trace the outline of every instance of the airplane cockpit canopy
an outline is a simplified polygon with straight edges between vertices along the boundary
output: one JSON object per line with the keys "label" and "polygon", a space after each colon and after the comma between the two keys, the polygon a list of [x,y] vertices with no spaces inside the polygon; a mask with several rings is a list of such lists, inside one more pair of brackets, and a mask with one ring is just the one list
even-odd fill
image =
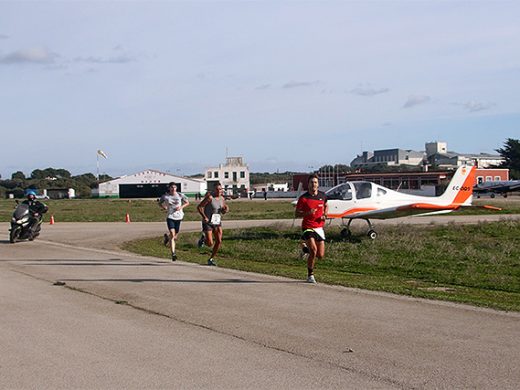
{"label": "airplane cockpit canopy", "polygon": [[366,199],[375,196],[379,197],[384,195],[388,192],[382,187],[377,185],[370,182],[361,181],[357,182],[347,182],[336,186],[332,188],[326,192],[327,199],[332,200],[352,200],[355,194],[355,199]]}
{"label": "airplane cockpit canopy", "polygon": [[359,199],[370,198],[372,194],[372,183],[370,182],[353,182],[356,192],[356,198]]}
{"label": "airplane cockpit canopy", "polygon": [[327,191],[326,190],[327,199],[330,200],[352,200],[353,197],[351,185],[348,183],[344,183],[334,187]]}

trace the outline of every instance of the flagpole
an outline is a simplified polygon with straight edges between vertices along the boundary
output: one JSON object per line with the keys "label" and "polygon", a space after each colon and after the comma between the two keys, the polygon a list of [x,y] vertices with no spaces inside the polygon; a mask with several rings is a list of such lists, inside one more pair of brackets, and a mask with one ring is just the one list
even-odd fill
{"label": "flagpole", "polygon": [[97,179],[99,185],[99,153],[96,154],[97,158]]}

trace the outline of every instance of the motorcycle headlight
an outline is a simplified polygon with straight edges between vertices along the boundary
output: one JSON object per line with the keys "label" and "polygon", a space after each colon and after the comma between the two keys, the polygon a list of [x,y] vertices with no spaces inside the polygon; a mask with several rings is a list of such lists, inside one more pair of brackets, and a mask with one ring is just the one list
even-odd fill
{"label": "motorcycle headlight", "polygon": [[26,223],[29,219],[29,217],[25,217],[23,218],[16,223],[21,224],[22,224]]}

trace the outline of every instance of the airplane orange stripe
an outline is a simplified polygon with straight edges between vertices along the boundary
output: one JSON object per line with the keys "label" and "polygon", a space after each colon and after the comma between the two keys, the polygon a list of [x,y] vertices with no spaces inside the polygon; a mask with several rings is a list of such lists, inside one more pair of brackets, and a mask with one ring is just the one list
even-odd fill
{"label": "airplane orange stripe", "polygon": [[480,207],[483,207],[481,208],[492,210],[500,211],[503,209],[501,208],[489,205],[484,205]]}
{"label": "airplane orange stripe", "polygon": [[396,209],[400,211],[404,210],[411,209],[434,210],[456,209],[460,207],[460,205],[452,204],[453,205],[444,206],[432,204],[424,203],[415,203],[417,204],[412,204],[404,206],[399,207]]}
{"label": "airplane orange stripe", "polygon": [[349,215],[354,214],[359,212],[372,211],[378,209],[376,208],[354,208],[352,209],[346,211],[346,212],[339,214],[335,214],[329,213],[328,216],[330,218],[340,218]]}

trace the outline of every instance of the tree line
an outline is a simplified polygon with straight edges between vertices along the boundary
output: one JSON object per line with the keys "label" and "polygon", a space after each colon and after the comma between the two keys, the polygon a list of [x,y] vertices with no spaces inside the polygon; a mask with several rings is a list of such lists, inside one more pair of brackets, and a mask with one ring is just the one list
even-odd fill
{"label": "tree line", "polygon": [[[34,169],[28,177],[23,172],[19,171],[13,173],[10,179],[0,180],[0,197],[5,198],[8,194],[12,194],[16,198],[20,198],[24,196],[24,191],[30,188],[36,190],[39,194],[45,189],[64,189],[73,188],[76,192],[76,197],[86,198],[91,196],[91,189],[98,185],[98,180],[91,172],[73,176],[68,170],[64,169],[47,168],[47,169]],[[106,181],[112,179],[109,175],[100,175],[100,181]]]}

